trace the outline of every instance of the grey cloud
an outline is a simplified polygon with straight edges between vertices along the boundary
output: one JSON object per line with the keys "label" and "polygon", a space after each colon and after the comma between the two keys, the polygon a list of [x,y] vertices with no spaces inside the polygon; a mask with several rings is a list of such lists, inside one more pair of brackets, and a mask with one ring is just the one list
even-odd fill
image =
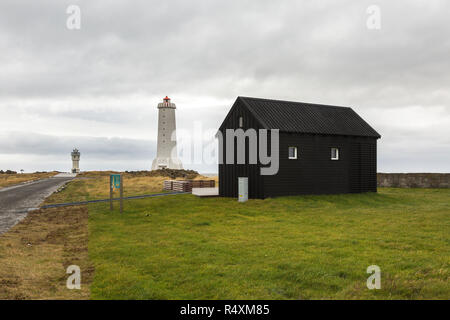
{"label": "grey cloud", "polygon": [[[434,2],[440,5],[430,6],[423,2],[403,2],[395,4],[388,1],[379,1],[382,12],[382,29],[377,33],[366,29],[365,24],[368,1],[313,4],[306,2],[286,2],[252,1],[238,2],[212,1],[195,3],[183,1],[135,1],[132,5],[114,1],[77,1],[82,10],[82,28],[78,31],[68,31],[65,27],[65,9],[71,1],[61,2],[46,1],[19,5],[14,1],[3,3],[1,33],[18,40],[8,43],[9,50],[16,50],[29,65],[30,70],[10,76],[1,83],[4,88],[2,95],[86,95],[106,94],[111,95],[135,92],[159,93],[163,91],[180,91],[213,95],[224,97],[241,94],[240,89],[266,95],[302,96],[298,89],[305,91],[320,87],[323,96],[315,99],[332,100],[342,90],[353,93],[361,101],[360,93],[384,91],[390,87],[400,93],[406,89],[411,101],[424,100],[423,91],[444,89],[449,77],[450,62],[446,57],[450,47],[446,10],[450,5],[444,1]],[[275,85],[279,81],[291,83],[283,88]],[[11,19],[17,15],[22,19]]]}
{"label": "grey cloud", "polygon": [[[79,136],[65,137],[38,134],[31,132],[5,132],[0,134],[0,169],[10,169],[18,171],[23,168],[27,171],[49,171],[53,170],[66,171],[70,170],[71,160],[70,154],[74,147],[81,151],[81,170],[150,170],[152,161],[156,154],[156,142],[149,140],[126,139],[122,138],[88,137]],[[187,166],[202,173],[213,173],[217,171],[217,165],[209,165],[193,163]]]}
{"label": "grey cloud", "polygon": [[155,154],[155,142],[151,141],[119,138],[119,137],[112,138],[96,137],[82,137],[84,136],[74,137],[54,136],[32,133],[34,132],[7,132],[0,134],[0,155],[15,154],[25,154],[44,155],[48,156],[55,155],[69,155],[73,148],[77,147],[84,155],[88,155],[93,158],[106,158],[123,160],[140,159],[147,159],[149,162]]}
{"label": "grey cloud", "polygon": [[[450,115],[450,58],[450,29],[448,25],[449,2],[444,0],[416,1],[376,1],[381,10],[381,31],[371,31],[366,28],[366,9],[374,1],[275,1],[259,0],[231,1],[139,0],[131,2],[104,0],[23,1],[19,0],[3,0],[0,5],[0,114],[6,115],[14,108],[18,124],[37,119],[45,119],[29,131],[61,135],[65,132],[50,132],[51,121],[57,121],[73,127],[75,121],[79,135],[94,123],[106,124],[96,136],[112,136],[116,125],[122,134],[139,127],[139,133],[132,133],[135,139],[155,131],[156,98],[168,94],[174,97],[196,98],[200,101],[216,100],[209,108],[186,109],[180,104],[177,113],[178,128],[189,129],[193,121],[200,120],[205,127],[217,127],[237,95],[255,96],[352,106],[384,135],[380,143],[380,168],[387,168],[396,161],[395,145],[410,146],[405,150],[423,150],[414,154],[416,166],[426,169],[450,170],[443,162],[429,160],[430,153],[447,160],[450,130],[445,124],[417,126],[421,115],[436,112],[436,106],[441,106],[442,117]],[[140,155],[136,159],[144,159],[144,145],[132,140],[103,140],[99,138],[84,138],[86,150],[98,153],[121,149]],[[8,144],[9,152],[16,150],[42,155],[43,149],[56,150],[77,139],[49,141],[49,137],[37,135],[33,138],[17,141],[27,148]],[[422,106],[423,112],[417,114],[407,128],[400,128],[390,123],[389,111],[395,109],[408,111],[414,106]],[[81,31],[66,30],[66,7],[72,4],[80,5],[82,17]],[[141,95],[149,104],[134,104],[133,95]],[[405,156],[405,162],[412,166],[411,157]],[[0,132],[0,144],[4,146],[4,135]],[[422,141],[422,145],[416,146],[413,141]],[[432,134],[435,126],[439,136]],[[431,139],[433,147],[425,146]],[[129,161],[131,166],[141,160]],[[397,120],[403,116],[396,113]]]}

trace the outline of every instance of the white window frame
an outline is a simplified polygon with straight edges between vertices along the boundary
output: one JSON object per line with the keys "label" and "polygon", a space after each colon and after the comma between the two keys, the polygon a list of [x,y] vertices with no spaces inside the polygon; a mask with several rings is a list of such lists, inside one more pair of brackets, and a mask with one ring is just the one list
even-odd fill
{"label": "white window frame", "polygon": [[[339,148],[335,147],[332,147],[330,151],[331,151],[331,160],[339,160]],[[333,149],[337,150],[336,151],[336,157],[333,157]]]}
{"label": "white window frame", "polygon": [[[298,152],[297,151],[297,147],[291,146],[289,146],[288,149],[288,158],[291,159],[297,159]],[[294,149],[294,155],[292,158],[289,154],[291,153],[289,152],[291,147],[292,148]]]}
{"label": "white window frame", "polygon": [[242,128],[243,126],[243,118],[241,115],[239,118],[239,127]]}

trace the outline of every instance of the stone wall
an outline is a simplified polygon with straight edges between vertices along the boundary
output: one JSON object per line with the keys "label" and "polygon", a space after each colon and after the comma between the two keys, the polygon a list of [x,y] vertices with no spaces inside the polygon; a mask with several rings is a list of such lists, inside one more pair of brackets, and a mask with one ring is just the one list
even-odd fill
{"label": "stone wall", "polygon": [[390,187],[413,188],[450,188],[450,173],[377,173],[377,183],[378,187]]}

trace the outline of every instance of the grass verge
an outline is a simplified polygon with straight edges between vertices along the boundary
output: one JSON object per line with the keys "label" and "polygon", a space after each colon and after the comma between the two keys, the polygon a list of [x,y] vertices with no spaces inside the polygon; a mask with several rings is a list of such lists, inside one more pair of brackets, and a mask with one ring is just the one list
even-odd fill
{"label": "grass verge", "polygon": [[[88,215],[86,207],[68,207],[63,208],[40,210],[32,212],[22,221],[6,233],[0,236],[0,299],[89,299],[90,293],[89,287],[93,273],[93,268],[88,259]],[[81,290],[69,290],[66,286],[67,275],[66,270],[69,265],[78,265],[81,269]]]}
{"label": "grass verge", "polygon": [[[129,201],[125,201],[125,212],[121,215],[118,211],[110,212],[108,204],[93,204],[86,207],[73,207],[43,210],[32,214],[6,234],[0,237],[0,298],[75,299],[79,298],[110,299],[411,299],[449,299],[450,227],[450,189],[410,189],[380,188],[378,193],[337,195],[285,197],[239,203],[235,199],[217,198],[200,198],[190,195],[180,195]],[[49,203],[108,198],[108,173],[96,173],[70,183],[65,190],[50,197]],[[125,175],[125,195],[160,192],[164,177],[139,177]],[[71,264],[79,264],[82,271],[83,291],[67,291],[65,268]],[[367,290],[366,285],[366,267],[374,264],[380,266],[382,274],[382,290]]]}
{"label": "grass verge", "polygon": [[[261,200],[252,200],[242,204],[233,199],[217,198],[202,199],[189,195],[180,195],[125,202],[125,213],[110,212],[107,204],[89,204],[89,256],[97,269],[91,288],[91,296],[95,299],[410,299],[450,299],[449,275],[450,243],[450,189],[397,189],[381,188],[378,193],[316,196],[300,196]],[[380,266],[382,274],[382,290],[368,290],[366,286],[366,268],[374,264]]]}

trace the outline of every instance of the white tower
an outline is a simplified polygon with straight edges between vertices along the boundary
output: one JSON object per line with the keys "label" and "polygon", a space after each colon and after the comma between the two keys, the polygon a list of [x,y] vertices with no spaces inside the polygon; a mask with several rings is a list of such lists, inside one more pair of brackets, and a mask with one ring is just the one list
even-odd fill
{"label": "white tower", "polygon": [[72,152],[71,154],[72,158],[72,173],[79,173],[80,171],[79,166],[80,154],[79,150],[75,148]]}
{"label": "white tower", "polygon": [[152,170],[167,168],[170,169],[182,169],[182,164],[178,157],[177,151],[176,132],[176,126],[175,113],[176,105],[170,102],[170,98],[166,96],[163,100],[163,102],[158,104],[158,127],[157,150],[157,154],[152,164]]}

